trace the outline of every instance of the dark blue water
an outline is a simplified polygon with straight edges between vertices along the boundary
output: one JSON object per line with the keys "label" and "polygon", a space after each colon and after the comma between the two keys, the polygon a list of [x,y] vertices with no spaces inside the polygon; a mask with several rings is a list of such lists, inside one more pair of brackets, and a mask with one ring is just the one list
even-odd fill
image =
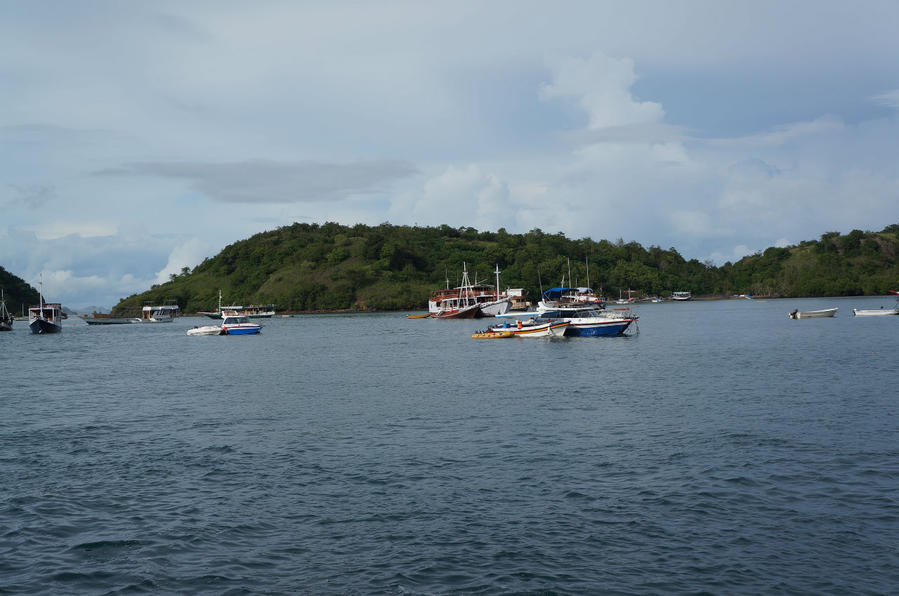
{"label": "dark blue water", "polygon": [[[405,594],[807,594],[893,594],[899,592],[899,317],[853,318],[849,309],[893,304],[888,298],[650,304],[638,306],[640,334],[629,338],[471,340],[470,333],[484,322],[409,320],[402,315],[312,316],[270,320],[259,337],[187,337],[184,330],[203,321],[188,318],[161,325],[90,327],[71,321],[60,336],[30,336],[24,322],[0,338],[0,593]],[[835,319],[787,320],[789,310],[840,306]]]}

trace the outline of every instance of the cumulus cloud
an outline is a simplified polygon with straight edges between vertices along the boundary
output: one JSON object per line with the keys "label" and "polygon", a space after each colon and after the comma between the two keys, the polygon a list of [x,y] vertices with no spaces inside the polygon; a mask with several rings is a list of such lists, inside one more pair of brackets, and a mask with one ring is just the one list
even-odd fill
{"label": "cumulus cloud", "polygon": [[416,167],[407,162],[386,160],[368,161],[343,164],[308,161],[287,163],[263,160],[227,163],[165,162],[130,163],[121,167],[102,170],[97,174],[111,176],[155,176],[187,180],[199,192],[214,200],[231,203],[281,203],[335,201],[355,195],[383,192],[395,181],[418,173]]}
{"label": "cumulus cloud", "polygon": [[617,126],[660,122],[665,115],[660,103],[634,100],[630,90],[637,79],[633,60],[626,58],[612,58],[597,51],[587,58],[568,58],[556,65],[553,82],[540,86],[540,96],[544,99],[566,98],[574,100],[585,112],[589,121],[589,129],[598,129]]}

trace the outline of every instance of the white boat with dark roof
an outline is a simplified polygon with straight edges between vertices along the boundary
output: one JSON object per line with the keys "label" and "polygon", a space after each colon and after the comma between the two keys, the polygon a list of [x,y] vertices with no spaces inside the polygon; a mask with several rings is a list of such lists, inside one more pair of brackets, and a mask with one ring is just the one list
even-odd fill
{"label": "white boat with dark roof", "polygon": [[33,334],[52,334],[61,332],[62,328],[62,319],[64,318],[61,303],[47,303],[43,301],[42,286],[42,280],[41,278],[39,296],[39,305],[31,306],[28,310],[28,317],[29,327]]}

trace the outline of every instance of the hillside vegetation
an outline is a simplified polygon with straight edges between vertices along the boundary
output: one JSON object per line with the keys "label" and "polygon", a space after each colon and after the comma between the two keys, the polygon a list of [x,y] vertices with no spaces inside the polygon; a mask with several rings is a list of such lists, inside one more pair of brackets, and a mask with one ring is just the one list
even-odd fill
{"label": "hillside vegetation", "polygon": [[720,267],[683,258],[674,248],[644,247],[635,242],[567,238],[564,234],[547,234],[538,229],[522,234],[478,231],[472,228],[344,225],[296,223],[231,244],[214,257],[143,293],[123,299],[113,310],[117,313],[136,310],[144,303],[178,303],[185,313],[214,309],[220,288],[225,304],[277,304],[280,310],[301,311],[424,309],[430,291],[459,283],[463,261],[472,279],[492,283],[494,266],[500,265],[502,287],[523,287],[535,298],[541,289],[561,284],[590,285],[613,297],[632,289],[639,295],[669,295],[672,291],[687,290],[698,296],[742,294],[792,296],[879,295],[899,286],[899,225],[892,225],[879,232],[826,233],[819,239],[784,248],[772,248]]}
{"label": "hillside vegetation", "polygon": [[13,315],[18,315],[22,314],[22,308],[26,310],[30,306],[39,303],[39,293],[22,279],[14,275],[0,265],[0,286],[3,290],[7,307]]}

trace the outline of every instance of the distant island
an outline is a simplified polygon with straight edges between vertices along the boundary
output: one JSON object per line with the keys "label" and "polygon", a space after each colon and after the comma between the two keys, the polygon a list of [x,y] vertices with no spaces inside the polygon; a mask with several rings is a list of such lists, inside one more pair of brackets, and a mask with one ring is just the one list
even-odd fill
{"label": "distant island", "polygon": [[524,288],[532,297],[564,280],[569,286],[591,286],[612,298],[621,295],[669,297],[674,291],[690,291],[696,297],[725,297],[737,294],[780,297],[883,295],[899,287],[899,223],[877,232],[853,230],[844,236],[835,231],[788,248],[774,247],[721,266],[684,259],[674,248],[644,247],[635,242],[567,238],[563,233],[549,234],[536,229],[523,234],[510,234],[504,229],[484,233],[472,228],[397,226],[384,223],[380,226],[295,223],[236,242],[192,269],[185,268],[167,282],[121,300],[113,309],[113,315],[137,311],[144,303],[178,304],[184,313],[215,310],[220,289],[227,304],[276,304],[279,310],[299,312],[424,310],[429,293],[439,288],[458,285],[464,262],[473,280],[492,283],[494,267],[500,266],[502,287]]}

